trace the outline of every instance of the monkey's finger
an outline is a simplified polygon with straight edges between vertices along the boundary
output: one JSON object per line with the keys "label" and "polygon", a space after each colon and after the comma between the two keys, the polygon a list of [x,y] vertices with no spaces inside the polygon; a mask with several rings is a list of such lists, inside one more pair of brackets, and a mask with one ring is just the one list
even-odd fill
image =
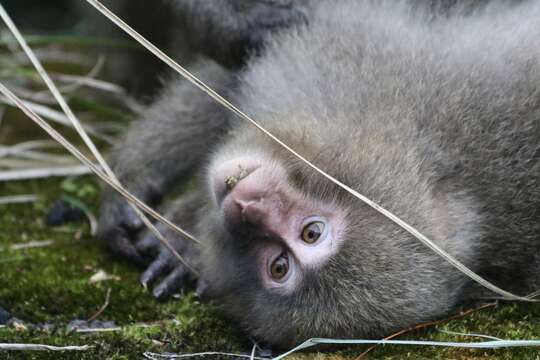
{"label": "monkey's finger", "polygon": [[177,290],[181,289],[187,274],[187,271],[184,265],[179,265],[157,286],[153,289],[153,296],[157,299],[164,299],[174,294]]}
{"label": "monkey's finger", "polygon": [[156,279],[166,274],[172,269],[172,265],[170,261],[170,257],[165,254],[166,253],[161,253],[155,261],[151,263],[145,272],[141,275],[140,280],[141,284],[145,287],[152,283],[156,281]]}
{"label": "monkey's finger", "polygon": [[121,214],[121,220],[124,227],[130,231],[136,231],[142,228],[144,224],[140,217],[136,212],[131,205],[126,202],[122,205],[120,210]]}
{"label": "monkey's finger", "polygon": [[128,238],[124,236],[123,231],[118,231],[108,235],[113,238],[107,239],[107,244],[110,249],[117,255],[128,259],[138,264],[143,265],[147,262],[143,258],[138,252],[134,246]]}
{"label": "monkey's finger", "polygon": [[138,252],[143,255],[153,258],[157,255],[159,249],[160,241],[150,232],[146,232],[142,237],[135,245]]}

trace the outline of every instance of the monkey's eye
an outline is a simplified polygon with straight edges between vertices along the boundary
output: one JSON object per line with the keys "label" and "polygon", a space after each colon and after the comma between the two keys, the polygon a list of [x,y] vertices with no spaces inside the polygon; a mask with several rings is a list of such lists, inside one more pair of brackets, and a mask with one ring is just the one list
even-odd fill
{"label": "monkey's eye", "polygon": [[324,231],[325,225],[323,222],[319,221],[315,221],[308,224],[303,228],[302,233],[302,240],[307,243],[312,244],[316,242],[320,237]]}
{"label": "monkey's eye", "polygon": [[281,254],[280,256],[275,259],[271,265],[270,269],[270,273],[271,277],[275,280],[279,280],[283,279],[288,272],[289,270],[289,262],[288,258],[286,254]]}

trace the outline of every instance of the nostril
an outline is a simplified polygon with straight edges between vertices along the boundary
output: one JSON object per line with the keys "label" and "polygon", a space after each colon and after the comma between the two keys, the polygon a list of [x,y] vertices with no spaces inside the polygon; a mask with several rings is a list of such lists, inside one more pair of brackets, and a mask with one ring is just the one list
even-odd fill
{"label": "nostril", "polygon": [[262,222],[266,212],[264,208],[264,199],[260,198],[255,200],[246,200],[236,199],[234,200],[237,206],[239,207],[241,215],[241,219],[243,222],[247,222],[253,225],[257,225],[257,224]]}

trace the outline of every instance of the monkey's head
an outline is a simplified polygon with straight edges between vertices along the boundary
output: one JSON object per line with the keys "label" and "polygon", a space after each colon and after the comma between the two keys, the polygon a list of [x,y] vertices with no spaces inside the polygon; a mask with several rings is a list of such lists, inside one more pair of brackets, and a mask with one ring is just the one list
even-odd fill
{"label": "monkey's head", "polygon": [[[380,336],[398,327],[410,325],[410,318],[427,317],[451,303],[447,290],[451,276],[440,271],[430,273],[430,269],[444,268],[440,260],[402,230],[375,211],[351,196],[261,135],[246,129],[233,133],[232,140],[217,152],[208,169],[208,204],[202,213],[199,234],[207,243],[202,260],[202,280],[207,286],[207,295],[222,305],[225,312],[256,338],[276,346],[290,346],[312,337],[327,337]],[[340,144],[324,144],[324,132],[304,122],[301,129],[288,126],[287,132],[274,131],[295,149],[341,180],[381,200],[399,197],[398,204],[418,204],[417,212],[428,214],[432,204],[427,192],[421,200],[403,191],[392,193],[391,185],[366,171],[367,164],[362,151],[347,152],[358,140],[345,129],[327,129],[336,133],[346,134]],[[416,272],[420,261],[427,273]],[[443,301],[432,298],[437,291]]]}

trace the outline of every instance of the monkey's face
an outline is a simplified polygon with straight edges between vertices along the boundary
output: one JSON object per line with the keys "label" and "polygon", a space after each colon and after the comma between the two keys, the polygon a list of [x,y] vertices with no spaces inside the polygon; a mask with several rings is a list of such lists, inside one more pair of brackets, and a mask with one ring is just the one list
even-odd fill
{"label": "monkey's face", "polygon": [[236,146],[233,150],[221,151],[208,168],[208,204],[202,213],[199,236],[208,242],[202,260],[203,266],[202,277],[207,286],[206,295],[222,305],[226,313],[239,322],[251,333],[260,339],[277,345],[289,345],[308,336],[329,335],[328,325],[335,331],[336,325],[333,317],[337,309],[331,306],[339,300],[324,275],[324,269],[340,250],[347,237],[347,211],[336,195],[335,189],[319,176],[288,156],[271,146],[259,144],[249,150]]}
{"label": "monkey's face", "polygon": [[[393,224],[329,182],[322,176],[274,146],[250,140],[251,144],[233,145],[218,153],[208,168],[208,204],[202,213],[199,236],[208,242],[202,260],[202,279],[207,283],[209,296],[223,306],[224,311],[257,338],[275,345],[289,346],[312,337],[379,336],[401,325],[410,325],[410,315],[418,319],[417,311],[424,311],[428,317],[432,305],[419,310],[415,286],[407,286],[408,281],[424,281],[423,275],[411,277],[416,260],[427,262],[424,249]],[[360,179],[368,178],[358,159],[335,152],[328,146],[322,155],[318,146],[308,147],[303,140],[292,145],[324,167],[332,170],[333,175],[357,187]],[[403,255],[389,256],[387,251],[403,247],[408,248]],[[430,274],[430,284],[437,284],[437,277]],[[346,143],[334,149],[348,148]],[[434,256],[434,266],[441,262]]]}
{"label": "monkey's face", "polygon": [[251,154],[224,161],[213,168],[210,177],[210,186],[215,207],[220,211],[223,226],[231,238],[233,247],[249,249],[250,255],[256,265],[258,278],[263,288],[275,293],[285,295],[293,293],[303,279],[303,272],[320,268],[333,255],[338,251],[340,244],[343,240],[344,214],[339,207],[308,195],[292,186],[288,172],[280,162],[264,155]]}

